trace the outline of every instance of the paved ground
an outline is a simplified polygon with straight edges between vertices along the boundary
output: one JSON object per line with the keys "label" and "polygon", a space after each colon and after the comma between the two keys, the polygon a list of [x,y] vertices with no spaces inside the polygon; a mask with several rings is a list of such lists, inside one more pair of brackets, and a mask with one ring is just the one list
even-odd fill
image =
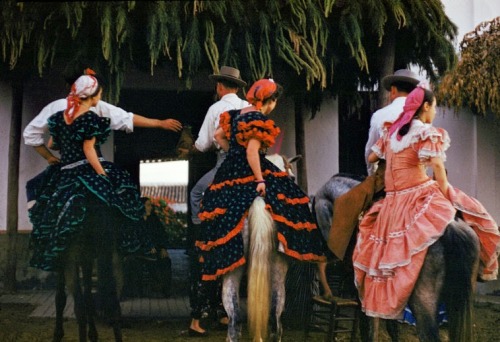
{"label": "paved ground", "polygon": [[[186,295],[181,297],[165,298],[134,298],[121,301],[122,316],[130,318],[151,318],[174,319],[189,318],[190,310],[189,299]],[[36,307],[30,315],[32,317],[55,317],[55,291],[24,291],[16,294],[5,294],[0,297],[0,305],[7,305],[10,303],[27,303],[36,305]],[[73,307],[73,300],[70,295],[64,312],[64,316],[70,318],[74,318]]]}
{"label": "paved ground", "polygon": [[[161,298],[158,296],[152,296],[149,298],[128,298],[121,301],[122,313],[124,317],[137,318],[144,317],[174,319],[184,318],[188,319],[190,315],[189,299],[188,295],[189,287],[189,260],[184,249],[174,249],[168,251],[172,261],[172,290],[174,292],[170,298]],[[36,307],[30,316],[35,317],[55,317],[55,289],[46,289],[44,290],[26,290],[13,294],[6,294],[0,295],[0,305],[7,305],[10,303],[27,303],[36,305]],[[72,296],[68,296],[68,301],[64,312],[64,316],[70,318],[74,318],[73,307],[73,300]]]}
{"label": "paved ground", "polygon": [[[136,318],[189,319],[190,312],[188,292],[189,288],[189,276],[188,257],[183,249],[168,251],[172,259],[172,279],[174,292],[170,298],[131,298],[122,300],[121,303],[123,317]],[[30,316],[35,317],[55,317],[55,290],[27,290],[12,294],[4,294],[0,295],[0,305],[7,305],[10,303],[28,303],[36,305],[36,307]],[[500,296],[496,295],[478,295],[476,298],[476,304],[491,304],[500,308]],[[64,316],[70,318],[74,318],[72,297],[70,295],[65,309]]]}

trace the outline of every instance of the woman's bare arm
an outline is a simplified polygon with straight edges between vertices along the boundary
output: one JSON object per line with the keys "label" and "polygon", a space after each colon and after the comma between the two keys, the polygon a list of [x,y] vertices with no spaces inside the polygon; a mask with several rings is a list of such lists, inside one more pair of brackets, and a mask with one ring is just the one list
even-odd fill
{"label": "woman's bare arm", "polygon": [[369,163],[373,163],[377,162],[380,158],[374,153],[376,152],[371,152],[368,157],[368,159],[367,159]]}
{"label": "woman's bare arm", "polygon": [[96,139],[94,136],[93,138],[88,140],[84,140],[83,146],[83,150],[86,157],[92,167],[93,167],[97,174],[104,175],[106,175],[105,171],[100,162],[98,158],[97,153],[95,149],[95,143]]}
{"label": "woman's bare arm", "polygon": [[266,188],[263,177],[261,167],[260,161],[259,150],[261,146],[261,142],[255,139],[251,139],[248,143],[246,151],[247,160],[254,175],[257,183],[257,192],[264,197]]}
{"label": "woman's bare arm", "polygon": [[442,158],[438,157],[434,157],[430,159],[430,163],[432,167],[434,175],[434,177],[438,184],[440,189],[446,198],[448,198],[448,182],[447,178],[446,171]]}
{"label": "woman's bare arm", "polygon": [[217,143],[225,152],[227,152],[229,148],[229,142],[226,137],[225,134],[224,130],[219,126],[215,132],[214,134],[214,138]]}

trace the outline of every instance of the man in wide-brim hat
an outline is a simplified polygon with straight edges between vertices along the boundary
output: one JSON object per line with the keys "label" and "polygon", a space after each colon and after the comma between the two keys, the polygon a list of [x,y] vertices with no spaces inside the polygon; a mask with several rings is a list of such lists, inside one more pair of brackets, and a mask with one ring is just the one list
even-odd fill
{"label": "man in wide-brim hat", "polygon": [[381,84],[383,88],[389,91],[390,104],[380,109],[373,114],[370,121],[370,126],[368,138],[365,148],[365,160],[366,162],[368,175],[374,174],[377,165],[369,163],[367,159],[369,154],[372,152],[371,148],[382,135],[383,126],[385,122],[393,122],[403,110],[403,107],[407,96],[417,85],[420,81],[417,76],[413,71],[406,69],[401,69],[394,72],[394,74],[386,76],[382,79]]}
{"label": "man in wide-brim hat", "polygon": [[[239,98],[237,94],[240,88],[246,86],[246,82],[242,80],[238,69],[228,66],[222,66],[219,72],[208,76],[215,81],[218,100],[208,110],[195,142],[193,149],[202,152],[215,151],[217,155],[217,163],[215,167],[199,179],[190,192],[190,204],[193,234],[193,244],[201,222],[198,216],[201,200],[206,189],[213,180],[216,173],[225,158],[226,154],[214,141],[214,134],[219,124],[220,114],[230,110],[240,109],[249,106],[248,102]],[[200,324],[201,311],[209,303],[210,309],[219,311],[219,324],[227,324],[227,318],[222,305],[221,282],[202,282],[200,272],[199,259],[195,253],[191,253],[190,262],[191,270],[190,274],[191,288],[190,302],[191,310],[191,323],[188,331],[190,336],[201,337],[206,336],[207,332]],[[198,291],[202,286],[205,291]],[[210,296],[210,298],[200,298],[204,296]]]}
{"label": "man in wide-brim hat", "polygon": [[417,75],[413,71],[405,69],[398,70],[392,75],[385,76],[382,80],[382,85],[387,91],[391,91],[391,86],[395,83],[400,83],[413,85],[414,88],[419,82]]}
{"label": "man in wide-brim hat", "polygon": [[217,82],[221,81],[225,81],[232,82],[239,87],[243,87],[247,85],[247,83],[241,79],[240,72],[238,69],[232,67],[226,66],[222,66],[219,73],[215,74],[209,75],[209,78]]}

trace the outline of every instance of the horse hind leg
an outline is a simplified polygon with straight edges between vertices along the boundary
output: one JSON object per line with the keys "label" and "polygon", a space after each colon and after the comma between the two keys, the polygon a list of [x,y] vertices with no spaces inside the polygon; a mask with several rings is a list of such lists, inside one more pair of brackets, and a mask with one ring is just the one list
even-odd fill
{"label": "horse hind leg", "polygon": [[53,342],[59,342],[63,340],[64,334],[64,329],[63,325],[64,319],[63,315],[64,309],[66,305],[67,299],[67,295],[65,289],[65,281],[64,270],[60,270],[62,271],[57,272],[57,281],[55,301],[56,313],[56,322],[54,331],[53,336]]}
{"label": "horse hind leg", "polygon": [[96,313],[95,309],[94,300],[92,292],[92,280],[93,258],[88,258],[82,262],[82,268],[84,291],[85,313],[87,318],[88,326],[88,337],[91,342],[98,342],[98,335],[96,327],[94,318]]}
{"label": "horse hind leg", "polygon": [[79,341],[83,342],[87,341],[86,333],[87,325],[87,316],[85,308],[84,296],[82,292],[79,271],[79,266],[75,263],[70,263],[66,271],[67,273],[66,283],[67,283],[73,295],[74,305],[74,313],[77,321],[78,329]]}
{"label": "horse hind leg", "polygon": [[444,282],[445,272],[443,265],[443,245],[438,241],[429,248],[418,278],[411,296],[408,303],[416,320],[417,324],[416,328],[418,337],[420,341],[431,342],[436,342],[440,341],[439,332],[439,325],[437,321],[437,314],[440,297]]}
{"label": "horse hind leg", "polygon": [[113,261],[113,256],[117,246],[118,230],[121,226],[121,218],[116,210],[107,210],[95,198],[96,203],[92,203],[88,206],[92,209],[92,215],[89,215],[87,225],[95,242],[95,248],[97,255],[97,264],[98,292],[101,303],[104,316],[112,327],[116,342],[122,342],[123,339],[121,329],[122,319],[120,303],[118,297],[118,288]]}
{"label": "horse hind leg", "polygon": [[112,327],[115,339],[116,342],[122,342],[121,321],[121,309],[118,297],[117,288],[117,284],[114,276],[112,260],[112,254],[108,251],[100,251],[104,254],[98,257],[98,262],[97,266],[98,272],[98,290],[102,305],[102,309],[105,317],[109,319],[109,323]]}
{"label": "horse hind leg", "polygon": [[399,340],[399,324],[397,321],[393,320],[387,320],[385,321],[386,325],[386,329],[390,337],[392,342],[398,342]]}
{"label": "horse hind leg", "polygon": [[241,319],[240,300],[239,293],[240,285],[243,274],[243,267],[238,267],[238,268],[227,274],[223,277],[222,292],[222,298],[224,309],[225,309],[229,319],[226,341],[229,342],[237,342],[241,337],[241,332],[242,328]]}
{"label": "horse hind leg", "polygon": [[271,340],[275,342],[280,342],[283,334],[283,328],[281,320],[281,316],[284,310],[286,293],[285,288],[286,276],[288,268],[288,264],[283,255],[275,254],[272,266],[272,294],[270,322],[271,324]]}
{"label": "horse hind leg", "polygon": [[459,220],[450,222],[440,240],[444,247],[443,259],[444,261],[446,272],[443,295],[449,320],[448,326],[449,340],[456,342],[468,342],[474,339],[472,314],[473,308],[474,292],[478,269],[480,250],[478,237],[472,228],[468,226],[465,222]]}

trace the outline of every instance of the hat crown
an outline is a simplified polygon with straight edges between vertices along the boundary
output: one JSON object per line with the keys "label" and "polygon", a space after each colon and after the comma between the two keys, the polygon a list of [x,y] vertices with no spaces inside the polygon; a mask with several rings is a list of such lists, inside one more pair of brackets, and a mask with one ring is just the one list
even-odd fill
{"label": "hat crown", "polygon": [[240,71],[237,69],[232,67],[226,66],[222,66],[219,73],[220,76],[227,76],[235,78],[240,79]]}
{"label": "hat crown", "polygon": [[396,71],[395,71],[393,75],[389,75],[384,77],[382,80],[382,85],[385,89],[389,91],[391,86],[394,82],[403,82],[411,84],[415,87],[420,81],[417,75],[412,71],[408,69],[400,69]]}
{"label": "hat crown", "polygon": [[417,79],[417,75],[412,71],[407,69],[400,69],[396,71],[393,76],[399,76],[408,77],[412,78]]}
{"label": "hat crown", "polygon": [[240,72],[238,69],[232,67],[226,66],[222,66],[220,69],[219,73],[210,75],[209,78],[210,78],[216,81],[219,80],[226,80],[234,82],[239,86],[245,86],[246,82],[241,79]]}

